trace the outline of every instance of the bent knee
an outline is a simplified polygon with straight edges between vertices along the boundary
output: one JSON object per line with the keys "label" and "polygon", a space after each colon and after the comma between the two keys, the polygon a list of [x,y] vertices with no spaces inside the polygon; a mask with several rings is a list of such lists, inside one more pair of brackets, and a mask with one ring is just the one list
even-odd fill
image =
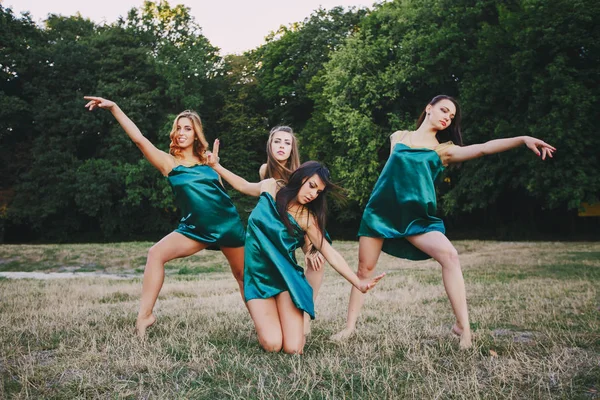
{"label": "bent knee", "polygon": [[278,352],[282,350],[283,346],[282,340],[281,339],[277,340],[277,338],[259,338],[259,341],[261,346],[265,351],[270,352]]}
{"label": "bent knee", "polygon": [[372,274],[375,268],[375,263],[366,263],[359,260],[359,265],[358,269],[357,274],[360,279],[364,279],[370,277]]}
{"label": "bent knee", "polygon": [[161,250],[159,244],[158,246],[158,243],[154,245],[148,250],[147,256],[147,260],[150,261],[150,260],[155,261],[166,262],[165,256]]}
{"label": "bent knee", "polygon": [[303,352],[303,346],[291,346],[286,344],[286,345],[283,346],[283,351],[287,354],[302,354]]}
{"label": "bent knee", "polygon": [[451,246],[445,247],[446,248],[440,250],[437,256],[438,260],[443,264],[447,264],[456,265],[459,263],[459,258],[458,253],[455,247],[450,245]]}
{"label": "bent knee", "polygon": [[232,273],[235,279],[243,285],[244,277],[243,269],[240,270],[232,269]]}

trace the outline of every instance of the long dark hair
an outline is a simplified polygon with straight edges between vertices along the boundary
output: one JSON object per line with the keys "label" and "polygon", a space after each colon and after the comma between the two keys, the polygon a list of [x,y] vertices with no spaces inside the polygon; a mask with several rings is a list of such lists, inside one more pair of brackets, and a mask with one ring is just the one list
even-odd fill
{"label": "long dark hair", "polygon": [[[459,103],[453,97],[445,95],[436,95],[427,105],[434,105],[440,101],[445,99],[453,102],[456,108],[456,113],[449,127],[443,130],[437,131],[436,138],[440,144],[441,143],[451,140],[455,144],[461,146],[463,145],[461,130],[461,113]],[[416,126],[417,130],[424,121],[426,114],[425,108],[418,119]]]}
{"label": "long dark hair", "polygon": [[294,233],[294,229],[288,216],[288,207],[291,202],[296,199],[297,194],[307,179],[316,174],[320,177],[325,186],[323,190],[315,199],[303,206],[314,216],[319,229],[323,234],[325,231],[327,208],[326,194],[333,189],[337,189],[336,185],[332,183],[329,170],[322,164],[316,161],[307,161],[298,167],[290,176],[289,180],[286,185],[280,189],[276,196],[276,202],[278,211],[284,224],[290,233]]}

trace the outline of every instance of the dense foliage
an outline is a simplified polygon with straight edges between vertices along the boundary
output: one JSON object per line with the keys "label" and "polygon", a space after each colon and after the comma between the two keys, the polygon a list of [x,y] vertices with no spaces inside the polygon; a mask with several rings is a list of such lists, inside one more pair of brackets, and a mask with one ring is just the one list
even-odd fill
{"label": "dense foliage", "polygon": [[[258,180],[258,168],[265,159],[265,143],[271,125],[290,124],[298,133],[302,159],[317,159],[330,165],[335,178],[348,190],[349,204],[334,209],[331,232],[353,237],[361,212],[389,152],[389,134],[398,129],[412,129],[418,115],[429,99],[440,92],[458,97],[464,110],[463,129],[466,144],[519,135],[537,136],[558,147],[555,159],[543,163],[524,148],[464,163],[447,171],[446,180],[439,185],[441,211],[453,225],[466,230],[458,221],[482,220],[503,232],[535,227],[565,232],[581,226],[576,212],[582,202],[597,203],[600,191],[599,159],[600,136],[593,131],[598,118],[600,67],[600,3],[589,0],[512,0],[500,2],[489,0],[395,0],[366,9],[317,9],[305,20],[272,33],[261,46],[242,55],[221,56],[183,5],[172,7],[165,1],[148,2],[113,24],[98,25],[80,17],[47,16],[44,26],[36,26],[27,14],[19,16],[0,5],[0,230],[5,241],[69,241],[156,238],[173,228],[178,217],[166,180],[146,162],[109,113],[85,111],[83,95],[100,95],[115,100],[155,145],[166,150],[172,117],[186,108],[200,112],[209,143],[218,137],[222,144],[222,163],[251,181]],[[256,200],[231,192],[244,218]],[[598,221],[585,220],[588,228]],[[555,226],[548,225],[549,214]]]}

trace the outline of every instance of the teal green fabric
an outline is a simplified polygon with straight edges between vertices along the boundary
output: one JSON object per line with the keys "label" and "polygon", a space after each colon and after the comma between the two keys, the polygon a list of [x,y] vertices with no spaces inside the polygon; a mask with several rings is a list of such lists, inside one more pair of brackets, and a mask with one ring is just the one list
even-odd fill
{"label": "teal green fabric", "polygon": [[290,215],[286,215],[290,220],[294,229],[294,233],[290,234],[282,221],[274,199],[269,193],[263,192],[260,196],[258,203],[249,216],[244,257],[244,293],[246,301],[271,298],[284,291],[288,291],[295,306],[299,309],[309,314],[311,318],[315,319],[313,296],[313,291],[304,274],[304,270],[299,266],[295,256],[295,250],[301,247],[304,243],[304,232],[297,223]]}
{"label": "teal green fabric", "polygon": [[386,253],[396,257],[414,260],[423,260],[431,257],[418,249],[404,238],[433,231],[445,232],[445,228],[442,220],[435,216],[437,206],[436,199],[436,193],[434,183],[444,168],[441,160],[437,153],[433,150],[422,148],[412,148],[397,142],[377,181],[364,211],[359,230],[358,236],[385,238],[382,250]]}
{"label": "teal green fabric", "polygon": [[226,192],[219,180],[219,175],[209,166],[199,164],[191,167],[180,165],[176,166],[169,174],[167,178],[174,194],[176,203],[182,215],[179,226],[175,231],[191,239],[204,243],[225,247],[244,247],[245,231],[241,219],[231,199]]}

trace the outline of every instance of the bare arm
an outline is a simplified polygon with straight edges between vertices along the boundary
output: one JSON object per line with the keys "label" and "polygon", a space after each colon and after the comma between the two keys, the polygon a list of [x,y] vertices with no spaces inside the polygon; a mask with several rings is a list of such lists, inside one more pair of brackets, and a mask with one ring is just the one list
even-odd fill
{"label": "bare arm", "polygon": [[119,107],[116,103],[100,97],[86,96],[83,98],[90,101],[85,106],[91,111],[96,107],[109,110],[130,138],[142,152],[146,159],[164,175],[166,175],[171,171],[175,164],[173,158],[165,152],[157,148],[143,135],[139,129]]}
{"label": "bare arm", "polygon": [[491,140],[482,144],[477,144],[463,147],[457,146],[452,146],[447,150],[446,158],[448,163],[452,163],[461,162],[492,154],[503,152],[520,146],[524,144],[543,160],[545,160],[546,156],[553,157],[553,153],[556,149],[543,141],[529,136],[521,136],[511,138]]}
{"label": "bare arm", "polygon": [[325,259],[321,253],[316,249],[306,234],[305,235],[304,245],[302,246],[302,250],[305,255],[305,264],[307,268],[310,268],[318,272],[322,267],[324,265]]}
{"label": "bare arm", "polygon": [[385,277],[385,273],[379,275],[367,282],[361,281],[356,274],[352,271],[343,257],[325,240],[324,240],[321,232],[313,221],[306,232],[309,238],[312,242],[314,247],[318,247],[317,244],[321,246],[319,250],[332,267],[349,282],[363,293],[365,293],[376,285],[381,278]]}
{"label": "bare arm", "polygon": [[218,155],[219,151],[219,141],[217,138],[214,143],[212,153],[208,154],[207,163],[212,168],[235,189],[242,193],[256,197],[260,196],[261,190],[262,182],[251,183],[239,176],[228,170],[219,164],[219,159]]}

